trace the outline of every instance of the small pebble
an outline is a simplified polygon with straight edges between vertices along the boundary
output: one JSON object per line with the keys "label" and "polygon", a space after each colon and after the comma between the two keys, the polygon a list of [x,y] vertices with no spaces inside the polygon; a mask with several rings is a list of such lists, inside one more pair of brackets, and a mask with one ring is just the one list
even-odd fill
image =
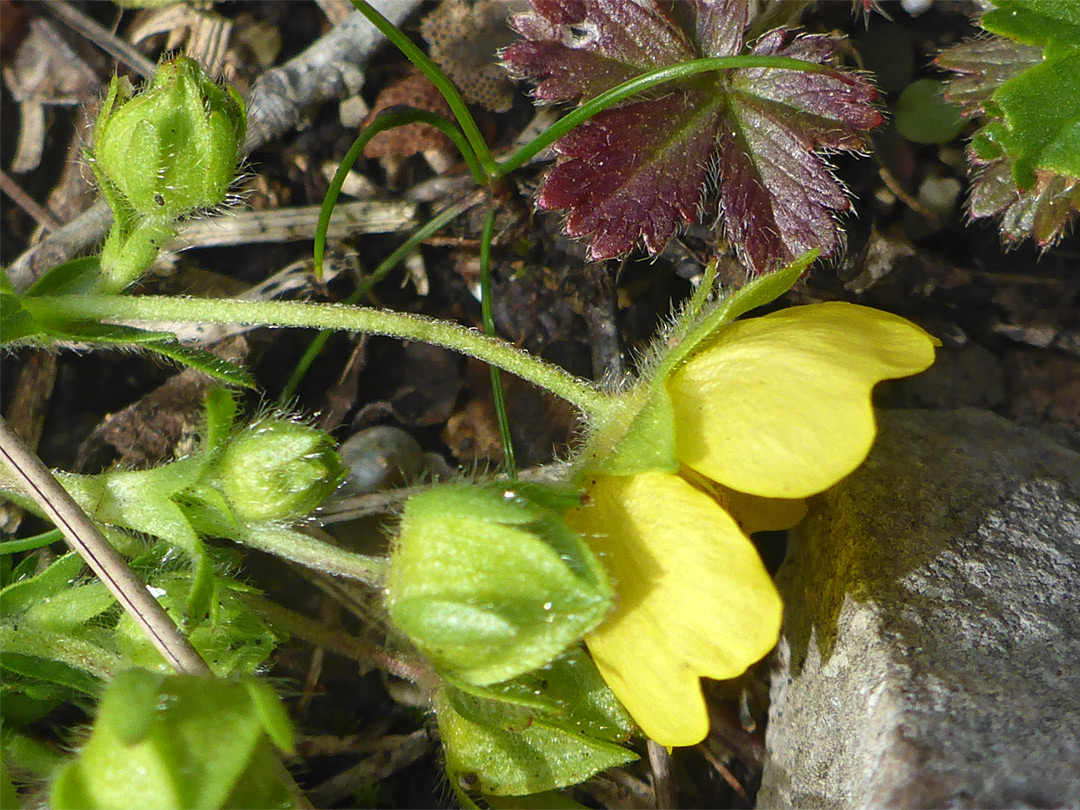
{"label": "small pebble", "polygon": [[405,485],[419,476],[425,467],[425,455],[419,443],[407,432],[394,426],[377,426],[357,432],[341,445],[339,452],[343,462],[351,471],[337,493],[341,496],[361,495]]}

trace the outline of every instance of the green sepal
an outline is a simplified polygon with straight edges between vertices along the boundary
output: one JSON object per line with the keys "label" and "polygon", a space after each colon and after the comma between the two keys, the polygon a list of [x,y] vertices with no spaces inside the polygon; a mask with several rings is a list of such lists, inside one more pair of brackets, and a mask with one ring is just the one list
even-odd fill
{"label": "green sepal", "polygon": [[677,472],[674,409],[666,385],[667,379],[690,355],[706,344],[720,329],[745,313],[771,302],[788,291],[818,256],[817,250],[806,253],[794,262],[773,272],[756,278],[710,307],[701,306],[702,296],[696,295],[690,309],[695,310],[693,318],[677,318],[672,328],[659,338],[642,370],[638,384],[628,391],[612,399],[612,404],[596,422],[577,469],[587,473],[624,476],[650,471]]}
{"label": "green sepal", "polygon": [[819,250],[813,249],[787,265],[774,271],[751,280],[738,290],[721,298],[713,307],[704,310],[701,316],[689,324],[678,324],[663,340],[670,346],[658,355],[662,358],[648,379],[665,381],[677,367],[714,336],[718,329],[753,310],[771,303],[789,290],[819,256]]}
{"label": "green sepal", "polygon": [[278,700],[265,684],[177,675],[166,676],[141,670],[131,670],[118,674],[103,697],[91,736],[77,758],[60,770],[53,787],[49,805],[58,810],[70,808],[115,808],[138,807],[173,808],[294,807],[288,788],[276,777],[279,767],[270,739],[291,739],[291,731],[281,726],[283,714],[269,712],[266,703]]}
{"label": "green sepal", "polygon": [[587,466],[591,474],[628,475],[651,470],[675,473],[678,469],[674,424],[674,408],[665,385],[654,385],[631,393],[625,401],[630,402],[629,397],[637,394],[643,403],[633,414],[628,426],[615,443],[606,452],[595,452],[595,460]]}
{"label": "green sepal", "polygon": [[395,625],[445,674],[462,682],[484,685],[508,679],[545,664],[596,626],[611,607],[614,592],[600,563],[582,540],[562,522],[559,511],[543,508],[531,484],[513,482],[502,484],[455,484],[439,486],[411,498],[405,505],[387,580],[387,609]]}
{"label": "green sepal", "polygon": [[447,684],[435,699],[436,714],[445,751],[447,772],[456,790],[496,796],[532,794],[577,784],[604,769],[632,762],[637,755],[618,744],[629,738],[633,724],[604,684],[589,657],[577,647],[548,666],[504,684],[479,690]]}
{"label": "green sepal", "polygon": [[205,417],[202,452],[216,452],[222,448],[231,432],[238,410],[236,398],[231,392],[220,388],[214,388],[207,394],[205,402]]}

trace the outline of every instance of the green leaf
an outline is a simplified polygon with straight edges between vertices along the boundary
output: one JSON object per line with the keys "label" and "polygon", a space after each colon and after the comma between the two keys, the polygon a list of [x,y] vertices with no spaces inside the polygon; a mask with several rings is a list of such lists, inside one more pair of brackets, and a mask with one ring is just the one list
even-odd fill
{"label": "green leaf", "polygon": [[83,569],[83,560],[77,553],[69,552],[55,561],[45,570],[33,577],[14,582],[0,591],[0,614],[6,618],[24,612],[34,605],[59,593],[73,584],[79,577]]}
{"label": "green leaf", "polygon": [[1014,158],[1012,172],[1018,188],[1025,189],[1034,185],[1037,170],[1045,170],[1070,177],[1080,177],[1080,47],[1053,59],[1045,60],[1005,83],[994,95],[994,100],[1000,108],[1009,131],[1005,146],[1008,154]]}
{"label": "green leaf", "polygon": [[[164,358],[199,371],[232,386],[254,388],[254,380],[246,370],[207,351],[182,345],[172,334],[67,317],[64,313],[62,296],[75,296],[93,289],[100,278],[97,259],[78,259],[47,271],[22,298],[16,294],[6,274],[0,289],[0,316],[3,326],[0,344],[29,344],[50,347],[60,343],[71,342],[106,348],[135,348],[154,353]],[[44,308],[36,299],[46,296],[60,298]]]}
{"label": "green leaf", "polygon": [[32,314],[24,308],[18,295],[8,290],[0,290],[0,344],[16,344],[38,334],[40,329]]}
{"label": "green leaf", "polygon": [[[259,671],[271,655],[279,640],[274,632],[242,597],[247,588],[227,577],[217,575],[214,580],[215,601],[209,613],[185,620],[189,640],[218,676],[252,675]],[[168,665],[140,628],[126,614],[118,621],[115,632],[115,643],[121,656],[127,664],[165,673],[169,671]],[[189,613],[190,596],[194,581],[191,574],[173,573],[156,576],[148,583],[159,602],[174,621],[184,621]]]}
{"label": "green leaf", "polygon": [[966,116],[980,116],[982,126],[972,140],[969,151],[974,181],[967,208],[972,218],[999,216],[1001,237],[1008,243],[1031,237],[1042,247],[1048,247],[1063,235],[1080,214],[1080,60],[1080,5],[1056,0],[1000,0],[997,9],[981,16],[980,25],[999,36],[964,43],[944,51],[935,62],[961,75],[949,82],[946,97],[963,105]]}
{"label": "green leaf", "polygon": [[114,607],[117,603],[103,583],[95,580],[81,585],[70,587],[34,604],[21,615],[20,621],[29,622],[39,629],[61,633],[72,633],[79,626]]}
{"label": "green leaf", "polygon": [[49,803],[57,810],[72,808],[197,808],[293,806],[286,788],[276,776],[280,767],[265,732],[266,709],[255,704],[272,699],[264,693],[256,700],[248,683],[190,676],[163,676],[132,669],[117,676],[102,699],[91,736],[77,758],[59,773]]}
{"label": "green leaf", "polygon": [[980,18],[979,23],[987,31],[1004,36],[1027,45],[1054,45],[1056,51],[1059,43],[1062,48],[1080,48],[1080,6],[1071,0],[995,0],[996,8],[989,11]]}
{"label": "green leaf", "polygon": [[[634,761],[636,754],[616,743],[628,738],[632,724],[601,680],[590,659],[578,648],[551,665],[507,684],[487,688],[488,697],[450,686],[436,696],[435,704],[440,733],[445,749],[447,771],[456,789],[490,795],[525,795],[577,784],[601,770]],[[530,705],[538,695],[546,707]]]}
{"label": "green leaf", "polygon": [[25,296],[29,298],[47,296],[76,295],[94,290],[100,278],[100,260],[95,256],[76,259],[53,267],[40,276],[26,291]]}
{"label": "green leaf", "polygon": [[185,346],[171,339],[169,342],[153,343],[147,346],[147,350],[186,366],[216,379],[228,385],[255,389],[255,379],[242,367],[229,361],[224,360],[210,352]]}
{"label": "green leaf", "polygon": [[[33,656],[11,650],[10,643],[5,645],[2,658],[2,669],[7,672],[61,686],[92,696],[98,695],[101,688],[101,681],[89,672],[63,662],[39,656]],[[53,636],[49,638],[52,644],[61,643],[61,638]],[[15,688],[21,688],[21,684],[14,684]]]}
{"label": "green leaf", "polygon": [[[31,537],[0,541],[0,555],[8,555],[35,550],[63,540],[63,534],[59,529],[53,529]],[[7,584],[7,578],[0,577],[0,584]]]}
{"label": "green leaf", "polygon": [[478,696],[531,708],[536,708],[549,716],[549,722],[566,730],[611,742],[623,743],[629,739],[635,728],[633,721],[606,684],[586,650],[579,646],[570,649],[548,665],[511,680],[483,688]]}

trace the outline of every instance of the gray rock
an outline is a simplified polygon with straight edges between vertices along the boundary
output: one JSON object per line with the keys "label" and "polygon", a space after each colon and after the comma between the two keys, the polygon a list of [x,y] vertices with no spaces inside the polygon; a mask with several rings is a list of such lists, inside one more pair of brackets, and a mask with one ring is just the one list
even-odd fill
{"label": "gray rock", "polygon": [[1023,429],[988,412],[970,409],[950,412],[915,411],[882,413],[880,438],[865,465],[831,491],[815,499],[810,517],[794,535],[777,581],[788,605],[773,682],[765,767],[758,807],[1080,807],[1080,456],[1036,431]]}

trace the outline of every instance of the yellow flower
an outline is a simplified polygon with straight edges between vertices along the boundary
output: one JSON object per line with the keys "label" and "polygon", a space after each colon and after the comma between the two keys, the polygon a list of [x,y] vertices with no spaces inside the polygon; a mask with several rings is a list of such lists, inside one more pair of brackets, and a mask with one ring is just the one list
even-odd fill
{"label": "yellow flower", "polygon": [[666,746],[694,745],[706,736],[710,722],[698,678],[724,679],[738,676],[775,646],[781,624],[782,602],[747,533],[794,525],[805,511],[799,499],[827,489],[854,470],[867,456],[876,432],[870,392],[879,381],[920,373],[933,362],[935,340],[922,329],[899,317],[857,305],[832,303],[795,308],[723,326],[665,381],[674,409],[677,459],[692,473],[649,471],[625,475],[597,475],[585,481],[590,504],[569,514],[567,522],[591,543],[617,584],[618,607],[585,639],[605,681],[649,737]]}

